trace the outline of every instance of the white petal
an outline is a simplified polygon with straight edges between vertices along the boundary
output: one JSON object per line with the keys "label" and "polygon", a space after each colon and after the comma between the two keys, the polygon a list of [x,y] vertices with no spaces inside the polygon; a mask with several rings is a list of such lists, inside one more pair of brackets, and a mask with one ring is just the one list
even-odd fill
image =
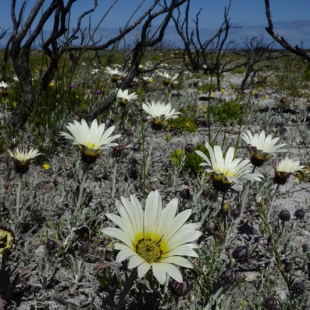
{"label": "white petal", "polygon": [[103,233],[120,240],[121,241],[130,247],[134,246],[133,245],[132,242],[128,236],[125,232],[117,228],[109,227],[111,228],[104,228],[101,230]]}
{"label": "white petal", "polygon": [[179,282],[183,282],[183,278],[178,268],[173,265],[169,263],[153,263],[152,266],[153,273],[156,278],[160,284],[164,284],[164,283],[166,279],[167,273],[174,279]]}
{"label": "white petal", "polygon": [[115,261],[120,262],[133,256],[137,256],[138,254],[135,252],[129,247],[125,245],[119,244],[115,244],[115,249],[120,250],[121,250],[118,254]]}
{"label": "white petal", "polygon": [[185,256],[198,257],[198,254],[192,249],[199,247],[195,244],[185,244],[178,246],[173,249],[168,253],[168,257],[172,256],[176,256],[180,255]]}
{"label": "white petal", "polygon": [[141,265],[138,266],[138,274],[139,278],[142,278],[149,270],[151,266],[150,264],[144,261]]}
{"label": "white petal", "polygon": [[166,279],[166,269],[164,265],[164,263],[152,263],[152,268],[153,274],[158,281],[161,285],[164,284],[164,283]]}
{"label": "white petal", "polygon": [[187,259],[186,259],[182,257],[178,256],[170,256],[172,257],[168,257],[162,260],[161,263],[170,263],[174,264],[187,268],[193,268],[192,262],[191,264]]}
{"label": "white petal", "polygon": [[131,269],[141,265],[141,264],[145,263],[145,261],[141,256],[138,255],[130,257],[128,265],[128,268]]}
{"label": "white petal", "polygon": [[156,232],[157,231],[157,227],[162,211],[162,205],[161,198],[158,191],[152,191],[148,196],[146,202],[144,224],[144,231]]}
{"label": "white petal", "polygon": [[168,241],[180,228],[187,220],[191,214],[192,210],[190,209],[189,209],[178,214],[173,220],[170,225],[170,226],[166,227],[168,228],[163,238]]}

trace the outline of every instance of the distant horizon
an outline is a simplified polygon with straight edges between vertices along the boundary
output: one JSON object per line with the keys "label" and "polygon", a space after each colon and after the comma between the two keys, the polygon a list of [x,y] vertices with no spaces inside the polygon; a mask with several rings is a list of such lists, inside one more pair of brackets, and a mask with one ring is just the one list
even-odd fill
{"label": "distant horizon", "polygon": [[[274,43],[273,49],[283,49],[266,31],[264,25],[251,26],[233,25],[229,32],[228,38],[226,42],[234,41],[235,45],[235,49],[240,49],[244,48],[244,41],[249,40],[255,37],[262,38],[265,44]],[[291,21],[289,22],[274,22],[274,26],[278,34],[282,37],[282,33],[286,33],[285,39],[293,46],[299,45],[298,46],[306,49],[310,47],[310,42],[308,39],[306,42],[299,39],[301,34],[301,25],[303,25],[303,30],[307,28],[310,34],[310,21]],[[173,25],[167,27],[164,38],[164,41],[169,42],[177,48],[183,48],[183,43],[176,31]],[[95,35],[95,40],[99,39],[102,35],[103,39],[102,42],[104,42],[115,36],[119,32],[118,28],[99,27]],[[214,35],[218,29],[200,28],[200,34],[202,39],[205,40]],[[137,33],[141,27],[138,27],[126,36],[127,44],[135,41]],[[9,30],[5,37],[0,42],[0,49],[4,48],[11,33]],[[35,41],[34,49],[40,49],[40,43]],[[123,48],[124,44],[120,44],[120,48]],[[51,31],[45,30],[44,33],[48,33]],[[195,28],[190,27],[190,31]],[[156,29],[156,25],[154,25],[154,29]]]}
{"label": "distant horizon", "polygon": [[[292,46],[298,45],[300,47],[303,41],[303,48],[310,48],[310,1],[302,0],[272,0],[270,4],[271,8],[271,14],[273,21],[275,30],[280,36],[285,38]],[[242,44],[243,38],[263,37],[265,42],[274,42],[273,38],[267,33],[265,29],[268,25],[265,12],[264,0],[231,0],[231,4],[228,16],[233,27],[243,27],[241,28],[231,28],[228,40],[233,40],[238,44]],[[131,23],[147,9],[153,1],[141,0],[107,0],[103,1],[98,1],[98,8],[91,14],[91,20],[93,27],[99,26],[97,36],[104,35],[104,40],[111,37],[122,28],[129,19],[132,18]],[[206,40],[212,36],[218,30],[224,19],[224,10],[229,4],[229,0],[192,0],[190,10],[190,26],[192,30],[194,25],[193,20],[201,8],[202,9],[199,17],[199,22],[202,39]],[[0,9],[2,14],[0,24],[0,29],[9,29],[12,25],[10,10],[11,1],[0,1]],[[79,15],[92,7],[94,1],[78,1],[73,6],[70,18],[72,29]],[[173,23],[170,23],[165,34],[165,40],[171,41],[176,45],[181,47],[182,43],[175,30],[173,30]],[[27,4],[25,10],[25,20],[37,0],[27,0]],[[138,27],[130,33],[127,37],[129,41],[136,37]],[[48,32],[52,27],[52,22],[50,19],[45,26],[43,31]],[[8,38],[8,34],[6,38],[0,41],[0,48],[4,47]],[[89,20],[87,16],[82,23],[83,28],[88,26]],[[112,10],[105,16],[104,14],[109,10],[113,3],[116,3]],[[45,9],[52,0],[45,0],[44,7]],[[17,14],[22,3],[17,2],[16,7]],[[159,25],[162,20],[158,19],[152,23]],[[184,18],[184,4],[181,10],[182,18]],[[276,42],[276,46],[280,47]]]}

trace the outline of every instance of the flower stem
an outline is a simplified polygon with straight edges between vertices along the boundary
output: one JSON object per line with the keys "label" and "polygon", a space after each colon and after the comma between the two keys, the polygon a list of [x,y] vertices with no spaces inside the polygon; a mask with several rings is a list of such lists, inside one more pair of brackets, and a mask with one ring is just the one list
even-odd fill
{"label": "flower stem", "polygon": [[[203,224],[205,220],[207,215],[209,212],[208,208],[213,204],[211,202],[211,204],[206,206],[205,211],[203,215],[203,217],[202,215],[200,222],[202,227],[202,223]],[[218,191],[214,194],[217,195],[218,195]]]}
{"label": "flower stem", "polygon": [[87,177],[89,170],[90,165],[88,164],[86,164],[86,165],[83,177],[79,187],[79,192],[77,204],[76,209],[79,209],[81,207],[82,203],[84,190]]}
{"label": "flower stem", "polygon": [[144,129],[143,114],[142,103],[140,109],[141,128],[141,132],[142,148],[143,166],[143,196],[145,199],[146,193],[146,162],[145,145],[145,134]]}
{"label": "flower stem", "polygon": [[274,203],[275,198],[280,186],[279,184],[278,184],[274,192],[271,203],[270,202],[269,210],[267,216],[267,220],[269,220],[272,209],[272,207]]}
{"label": "flower stem", "polygon": [[[274,240],[272,237],[270,242],[275,259],[276,264],[278,269],[286,283],[288,288],[290,287],[290,281],[286,274],[282,265],[281,259]],[[272,236],[272,233],[266,216],[264,203],[260,203],[260,210],[259,215],[261,219],[264,224],[266,233],[269,235],[267,236]],[[279,189],[279,185],[278,185],[274,193],[274,195],[270,207],[269,205],[269,209],[271,209],[276,193]]]}
{"label": "flower stem", "polygon": [[111,195],[113,199],[114,198],[115,192],[115,184],[116,178],[117,164],[117,160],[115,160],[115,164],[114,169],[112,183],[112,191]]}
{"label": "flower stem", "polygon": [[137,268],[134,268],[130,276],[127,280],[124,288],[121,294],[120,293],[119,301],[117,305],[115,310],[120,310],[123,308],[125,301],[126,296],[129,292],[131,289],[135,279],[136,279],[137,275]]}
{"label": "flower stem", "polygon": [[225,192],[223,192],[222,200],[221,205],[220,214],[219,232],[223,232],[221,230],[221,226],[220,224],[223,223],[224,230],[225,232],[226,226],[226,215],[227,211],[226,213],[224,209],[225,199]]}
{"label": "flower stem", "polygon": [[16,197],[16,219],[18,222],[19,218],[20,214],[19,215],[20,211],[21,197],[22,180],[22,174],[19,175],[19,180],[18,185]]}

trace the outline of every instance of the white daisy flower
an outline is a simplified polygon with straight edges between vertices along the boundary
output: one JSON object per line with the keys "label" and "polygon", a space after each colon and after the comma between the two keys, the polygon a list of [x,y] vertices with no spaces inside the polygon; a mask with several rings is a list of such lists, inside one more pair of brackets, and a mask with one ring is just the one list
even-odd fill
{"label": "white daisy flower", "polygon": [[97,75],[99,73],[99,69],[92,69],[91,74],[93,75]]}
{"label": "white daisy flower", "polygon": [[159,102],[150,101],[152,102],[143,103],[142,107],[144,111],[148,114],[147,119],[150,119],[152,123],[154,129],[161,129],[166,121],[166,120],[170,119],[174,119],[178,117],[178,114],[180,114],[180,112],[176,112],[174,108],[172,108],[171,103],[164,103],[157,101]]}
{"label": "white daisy flower", "polygon": [[0,88],[5,88],[5,89],[9,87],[9,86],[6,82],[2,81],[0,83]]}
{"label": "white daisy flower", "polygon": [[264,162],[268,160],[273,153],[278,152],[282,152],[287,151],[281,148],[287,144],[277,144],[280,138],[273,138],[271,134],[266,137],[265,131],[262,131],[260,134],[256,133],[253,135],[248,129],[247,132],[241,134],[241,138],[249,145],[247,147],[250,153],[251,159],[251,163],[255,166],[259,167],[263,165]]}
{"label": "white daisy flower", "polygon": [[128,89],[125,89],[124,91],[121,89],[119,89],[117,93],[116,98],[117,98],[119,103],[123,105],[125,105],[129,103],[130,101],[138,99],[138,95],[134,92],[130,94]]}
{"label": "white daisy flower", "polygon": [[208,151],[210,159],[201,151],[197,150],[195,152],[202,157],[206,161],[200,165],[209,167],[205,170],[212,173],[212,180],[214,188],[220,191],[226,192],[236,181],[241,179],[253,181],[260,181],[264,177],[258,173],[252,173],[251,170],[250,162],[248,159],[244,160],[240,158],[234,158],[235,154],[235,149],[231,146],[224,157],[221,147],[218,145],[214,146],[214,150],[206,141],[205,145]]}
{"label": "white daisy flower", "polygon": [[72,135],[61,131],[61,135],[68,139],[73,140],[73,144],[78,146],[82,154],[82,160],[88,163],[94,163],[101,153],[103,149],[106,149],[112,146],[117,146],[117,143],[110,143],[114,140],[120,137],[120,134],[112,136],[111,135],[115,128],[115,126],[110,126],[105,132],[105,123],[99,125],[96,119],[92,122],[90,128],[84,119],[82,119],[80,124],[76,119],[73,123],[69,123],[67,128],[71,133]]}
{"label": "white daisy flower", "polygon": [[176,198],[170,201],[167,206],[163,209],[160,193],[157,190],[150,193],[146,201],[145,211],[135,196],[130,196],[130,200],[121,196],[121,203],[117,201],[116,205],[120,216],[108,212],[106,216],[116,224],[120,228],[103,228],[102,232],[112,237],[119,239],[122,243],[116,243],[115,248],[120,251],[116,258],[116,262],[121,262],[126,259],[129,259],[129,269],[137,267],[139,278],[143,277],[151,268],[153,274],[160,284],[164,284],[167,274],[179,282],[183,282],[183,278],[179,270],[175,265],[177,265],[188,268],[192,268],[192,264],[182,256],[198,257],[197,253],[193,250],[199,246],[192,242],[199,238],[202,234],[197,229],[201,223],[193,223],[185,224],[191,214],[192,210],[188,209],[176,215],[178,203]]}
{"label": "white daisy flower", "polygon": [[300,165],[300,161],[294,161],[288,158],[285,158],[279,162],[275,161],[274,166],[275,174],[274,178],[274,182],[280,185],[284,185],[291,174],[293,174],[297,173],[301,171],[305,168],[304,166]]}
{"label": "white daisy flower", "polygon": [[178,75],[171,76],[170,74],[165,71],[163,72],[157,72],[158,76],[160,76],[163,80],[163,84],[166,86],[170,85],[172,82],[172,84],[176,82],[175,80],[178,78]]}
{"label": "white daisy flower", "polygon": [[110,74],[110,77],[113,83],[115,83],[122,79],[125,75],[126,74],[122,71],[117,69],[118,68],[113,69],[109,67],[106,67],[105,71],[109,76]]}
{"label": "white daisy flower", "polygon": [[14,151],[8,150],[9,155],[13,158],[16,172],[19,173],[25,173],[29,170],[30,160],[36,157],[41,154],[37,149],[32,148],[28,150],[29,149],[25,149],[19,148],[18,147],[13,150]]}

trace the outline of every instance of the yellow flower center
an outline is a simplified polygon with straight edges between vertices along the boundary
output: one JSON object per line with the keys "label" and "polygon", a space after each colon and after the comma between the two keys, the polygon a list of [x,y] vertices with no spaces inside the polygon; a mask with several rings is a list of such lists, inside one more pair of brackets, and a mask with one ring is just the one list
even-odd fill
{"label": "yellow flower center", "polygon": [[139,240],[136,246],[136,253],[140,256],[147,262],[151,264],[151,263],[160,261],[162,257],[163,252],[162,251],[159,242],[149,239],[143,239]]}

